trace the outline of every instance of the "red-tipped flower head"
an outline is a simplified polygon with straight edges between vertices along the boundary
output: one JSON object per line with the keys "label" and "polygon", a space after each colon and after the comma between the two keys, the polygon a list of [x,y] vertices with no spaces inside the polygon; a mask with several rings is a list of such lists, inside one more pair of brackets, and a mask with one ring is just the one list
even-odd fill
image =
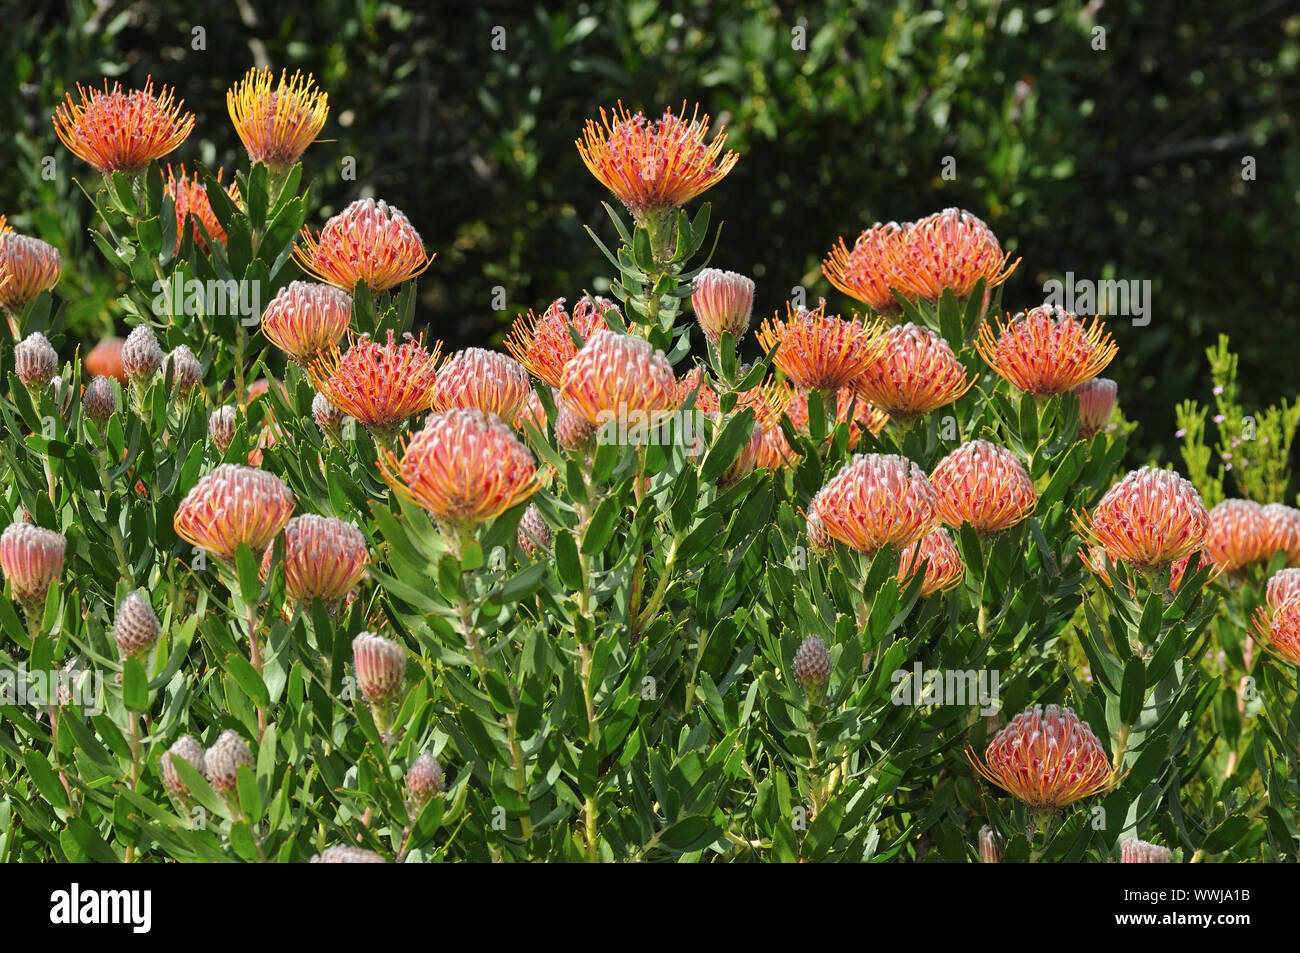
{"label": "red-tipped flower head", "polygon": [[1021,312],[1004,324],[986,322],[980,326],[977,350],[993,370],[1022,391],[1038,396],[1049,396],[1062,393],[1094,377],[1108,365],[1117,352],[1117,347],[1098,318],[1088,326],[1072,313],[1049,305],[1043,305],[1027,313]]}
{"label": "red-tipped flower head", "polygon": [[174,529],[183,539],[211,554],[233,562],[239,544],[244,544],[256,553],[262,551],[288,522],[295,505],[295,495],[284,482],[272,474],[255,468],[236,464],[222,464],[200,479],[183,500],[174,517]]}
{"label": "red-tipped flower head", "polygon": [[616,306],[605,299],[598,297],[579,300],[571,315],[564,308],[565,299],[558,298],[539,319],[531,310],[516,320],[505,340],[507,350],[533,375],[552,387],[560,387],[565,367],[582,346],[572,338],[575,331],[582,344],[597,332],[608,328],[604,315],[608,312],[620,313]]}
{"label": "red-tipped flower head", "polygon": [[88,92],[77,84],[81,102],[75,105],[69,92],[65,102],[56,109],[53,122],[57,136],[68,149],[106,176],[118,170],[129,176],[137,175],[152,161],[170,153],[187,138],[195,123],[193,114],[180,112],[184,102],[174,103],[173,91],[163,86],[155,96],[150,78],[142,90],[123,91],[119,82],[109,91],[106,79],[103,92],[93,89]]}
{"label": "red-tipped flower head", "polygon": [[[311,514],[291,518],[285,526],[284,572],[288,599],[295,602],[318,598],[327,604],[341,603],[364,573],[370,555],[365,537],[355,525],[342,520]],[[271,544],[264,553],[262,566],[264,573],[269,570],[274,548]]]}
{"label": "red-tipped flower head", "polygon": [[321,352],[337,342],[348,328],[351,319],[352,299],[350,294],[332,286],[296,280],[280,290],[262,315],[261,324],[263,334],[298,364],[306,365]]}
{"label": "red-tipped flower head", "polygon": [[338,409],[354,418],[373,433],[383,436],[392,434],[411,416],[429,406],[431,392],[436,381],[441,342],[436,342],[432,352],[425,349],[420,339],[406,336],[400,345],[396,343],[393,331],[389,330],[386,345],[380,345],[367,335],[351,340],[348,352],[340,354],[337,344],[332,344],[307,366],[307,371],[318,391]]}
{"label": "red-tipped flower head", "polygon": [[783,320],[775,316],[766,320],[757,333],[758,342],[769,354],[777,348],[773,361],[796,388],[805,391],[814,389],[824,392],[835,392],[857,381],[863,373],[882,354],[885,344],[883,323],[864,323],[856,319],[849,320],[826,315],[824,300],[816,310],[795,309],[787,304],[787,317]]}
{"label": "red-tipped flower head", "polygon": [[1209,516],[1198,492],[1191,483],[1174,472],[1146,467],[1130,473],[1108,491],[1090,514],[1075,514],[1075,523],[1081,535],[1091,544],[1102,547],[1111,562],[1123,561],[1132,567],[1145,571],[1160,569],[1201,549],[1205,544],[1210,522]]}
{"label": "red-tipped flower head", "polygon": [[440,370],[431,393],[432,409],[439,412],[460,408],[475,408],[495,414],[508,424],[513,424],[533,393],[529,374],[520,363],[506,354],[480,348],[468,348],[453,355]]}
{"label": "red-tipped flower head", "polygon": [[281,172],[294,164],[323,128],[328,112],[328,95],[315,88],[311,74],[304,78],[297,70],[291,77],[284,70],[277,85],[271,70],[253,68],[227,92],[229,115],[252,163],[262,162],[274,172]]}
{"label": "red-tipped flower head", "polygon": [[947,405],[961,397],[974,384],[974,378],[968,379],[964,367],[957,359],[946,341],[930,330],[909,323],[891,329],[886,333],[883,351],[879,359],[869,364],[857,378],[854,385],[858,393],[873,405],[895,416],[905,418],[918,416]]}
{"label": "red-tipped flower head", "polygon": [[899,548],[907,546],[934,530],[939,520],[936,494],[926,475],[916,463],[897,455],[857,454],[814,497],[811,507],[830,536],[863,553],[873,554],[886,544]]}
{"label": "red-tipped flower head", "polygon": [[606,330],[595,333],[566,367],[560,385],[560,396],[563,404],[592,425],[602,425],[616,418],[625,419],[638,412],[646,414],[646,425],[653,425],[677,408],[676,382],[671,365],[663,353],[641,338]]}
{"label": "red-tipped flower head", "polygon": [[958,529],[966,521],[981,535],[999,532],[1019,523],[1031,513],[1038,501],[1034,485],[1023,465],[1008,449],[984,440],[973,440],[964,444],[940,461],[929,478],[938,496],[939,513],[946,524]]}
{"label": "red-tipped flower head", "polygon": [[422,273],[433,260],[427,256],[420,235],[402,212],[383,201],[368,198],[355,201],[342,212],[329,219],[317,236],[312,236],[309,229],[303,228],[303,242],[295,248],[293,256],[303,269],[326,283],[351,293],[363,279],[372,293],[378,294]]}

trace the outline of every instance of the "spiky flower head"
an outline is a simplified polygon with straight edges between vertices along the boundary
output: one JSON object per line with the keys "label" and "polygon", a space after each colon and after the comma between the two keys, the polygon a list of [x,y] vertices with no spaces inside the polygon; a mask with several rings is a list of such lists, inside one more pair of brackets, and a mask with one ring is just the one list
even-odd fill
{"label": "spiky flower head", "polygon": [[571,452],[580,452],[587,448],[596,431],[596,427],[572,409],[562,404],[558,408],[554,428],[556,440],[560,447]]}
{"label": "spiky flower head", "polygon": [[161,367],[164,380],[171,379],[174,391],[182,398],[201,383],[203,374],[202,366],[190,348],[180,343],[163,360]]}
{"label": "spiky flower head", "polygon": [[432,390],[437,378],[441,341],[435,342],[432,351],[426,350],[421,339],[405,335],[401,345],[397,344],[393,331],[389,329],[386,345],[377,344],[368,334],[354,339],[349,335],[349,349],[342,355],[336,343],[331,343],[325,351],[307,365],[307,371],[318,391],[338,409],[354,418],[374,434],[383,437],[390,436],[411,416],[428,407]]}
{"label": "spiky flower head", "polygon": [[205,753],[206,777],[214,791],[223,795],[233,793],[236,786],[238,769],[244,766],[252,768],[254,762],[247,742],[234,729],[228,729],[221,734],[217,740]]}
{"label": "spiky flower head", "polygon": [[947,530],[940,528],[928,534],[902,551],[896,578],[901,586],[907,586],[913,575],[925,564],[924,575],[919,598],[923,598],[950,588],[960,582],[964,575],[965,568],[960,555]]}
{"label": "spiky flower head", "polygon": [[[327,604],[340,604],[364,573],[369,557],[369,551],[365,537],[355,525],[338,519],[311,514],[305,514],[289,520],[284,529],[285,545],[283,562],[287,597],[291,602],[308,601],[317,597]],[[270,570],[274,548],[274,544],[267,546],[262,563],[263,573]]]}
{"label": "spiky flower head", "polygon": [[67,148],[106,176],[117,170],[129,176],[137,175],[152,161],[170,153],[184,141],[193,129],[195,118],[192,113],[182,113],[183,101],[175,104],[173,91],[164,85],[155,96],[150,77],[142,90],[124,91],[120,83],[115,83],[111,92],[105,80],[103,93],[93,88],[88,92],[77,84],[81,103],[75,105],[70,93],[66,94],[66,101],[56,109],[53,120],[56,135]]}
{"label": "spiky flower head", "polygon": [[980,861],[984,863],[1002,863],[1002,852],[995,833],[990,826],[985,825],[980,829],[978,841]]}
{"label": "spiky flower head", "polygon": [[58,359],[57,354],[45,336],[39,331],[28,334],[21,342],[14,346],[15,373],[29,390],[35,392],[43,390],[56,375],[58,368]]}
{"label": "spiky flower head", "polygon": [[[205,252],[209,250],[209,239],[224,247],[227,236],[216,215],[207,192],[207,186],[198,173],[187,174],[184,164],[179,165],[180,176],[176,177],[169,163],[167,177],[164,182],[164,191],[173,198],[176,212],[177,235],[175,251],[179,251],[183,242],[185,221],[188,216],[192,223],[192,233],[195,246]],[[219,186],[223,175],[224,169],[219,167],[215,177]],[[228,194],[237,194],[237,186],[232,182],[228,188]]]}
{"label": "spiky flower head", "polygon": [[109,419],[119,408],[118,396],[109,379],[103,376],[97,376],[86,387],[82,396],[82,409],[86,417],[101,425]]}
{"label": "spiky flower head", "polygon": [[340,845],[328,848],[311,858],[310,863],[386,863],[388,862],[380,853],[360,848]]}
{"label": "spiky flower head", "polygon": [[1110,789],[1116,780],[1106,754],[1090,726],[1067,707],[1035,705],[1014,717],[989,743],[982,763],[969,748],[968,757],[978,774],[991,783],[1004,789],[1036,811],[1055,811],[1076,801]]}
{"label": "spiky flower head", "polygon": [[602,107],[600,124],[588,119],[582,139],[575,143],[586,166],[603,185],[616,195],[637,221],[643,224],[649,216],[670,212],[720,182],[739,160],[735,152],[723,152],[727,137],[721,128],[711,142],[706,142],[709,130],[709,116],[700,117],[697,105],[690,121],[685,121],[685,102],[678,116],[667,109],[660,121],[649,120],[642,112],[629,113],[620,102],[610,117]]}
{"label": "spiky flower head", "polygon": [[430,416],[424,427],[407,441],[400,455],[385,451],[379,461],[386,478],[397,491],[432,514],[444,528],[459,538],[532,495],[538,487],[536,464],[531,454],[507,425],[495,416],[474,408],[461,408]]}
{"label": "spiky flower head", "polygon": [[[531,310],[514,322],[505,340],[507,350],[535,377],[557,389],[561,384],[565,367],[589,338],[599,331],[607,329],[605,313],[621,314],[617,306],[603,298],[584,297],[574,308],[571,315],[565,308],[565,298],[556,299],[539,319]],[[581,344],[574,341],[575,332]]]}
{"label": "spiky flower head", "polygon": [[957,529],[966,521],[981,535],[988,535],[1016,525],[1031,513],[1038,501],[1033,483],[1021,462],[1006,448],[978,438],[963,444],[943,459],[929,476],[938,497],[938,509],[944,523]]}
{"label": "spiky flower head", "polygon": [[542,553],[549,552],[553,541],[553,532],[534,502],[530,503],[523,513],[517,528],[517,543],[529,558],[535,558]]}
{"label": "spiky flower head", "polygon": [[1117,387],[1115,381],[1106,378],[1096,377],[1076,386],[1071,390],[1079,399],[1080,439],[1090,439],[1107,428],[1116,403]]}
{"label": "spiky flower head", "polygon": [[443,792],[443,774],[441,766],[437,759],[428,752],[423,752],[408,771],[405,777],[408,803],[414,814],[432,799]]}
{"label": "spiky flower head", "polygon": [[724,333],[730,333],[738,345],[749,328],[755,289],[753,280],[737,273],[713,268],[705,268],[696,277],[693,284],[692,305],[701,329],[709,341],[716,347]]}
{"label": "spiky flower head", "polygon": [[236,464],[222,464],[200,479],[183,500],[174,516],[174,528],[179,536],[208,553],[228,561],[233,561],[239,545],[247,545],[254,553],[261,552],[289,521],[296,502],[292,490],[279,478],[263,470]]}
{"label": "spiky flower head", "polygon": [[1274,655],[1289,665],[1300,666],[1300,596],[1275,590],[1274,598],[1280,600],[1275,606],[1271,599],[1268,605],[1258,607],[1253,617],[1254,628],[1264,646]]}
{"label": "spiky flower head", "polygon": [[87,355],[84,362],[86,375],[92,378],[96,376],[113,377],[125,384],[127,379],[121,360],[121,351],[125,342],[122,338],[112,337],[99,342]]}
{"label": "spiky flower head", "polygon": [[358,687],[366,701],[377,706],[390,705],[399,695],[405,680],[407,650],[400,644],[371,632],[362,632],[352,640],[353,657]]}
{"label": "spiky flower head", "polygon": [[205,749],[192,735],[186,734],[177,739],[161,757],[161,763],[164,785],[171,794],[179,799],[188,800],[190,793],[188,786],[182,778],[174,765],[175,759],[183,759],[196,769],[200,775],[206,775]]}
{"label": "spiky flower head", "polygon": [[161,623],[149,600],[148,595],[143,589],[137,589],[128,594],[119,605],[112,630],[113,637],[123,656],[143,657],[150,651],[161,635]]}
{"label": "spiky flower head", "polygon": [[974,383],[943,338],[928,329],[910,323],[891,328],[886,332],[883,351],[878,359],[867,366],[854,382],[855,391],[873,405],[895,417],[908,418],[918,416],[947,405],[961,397]]}
{"label": "spiky flower head", "polygon": [[1269,579],[1266,588],[1266,603],[1271,610],[1275,610],[1294,597],[1300,597],[1300,568],[1287,568],[1279,571]]}
{"label": "spiky flower head", "polygon": [[806,518],[806,532],[809,548],[814,554],[821,555],[827,554],[833,549],[834,539],[826,530],[814,508],[808,512]]}
{"label": "spiky flower head", "polygon": [[815,310],[799,309],[787,304],[787,317],[783,320],[775,315],[764,322],[757,333],[757,341],[769,355],[776,349],[773,360],[796,388],[805,391],[814,389],[824,392],[835,392],[855,382],[880,355],[885,345],[883,322],[865,323],[856,318],[849,320],[827,315],[824,299]]}
{"label": "spiky flower head", "polygon": [[1293,566],[1300,564],[1300,510],[1282,503],[1271,503],[1263,506],[1263,514],[1268,525],[1266,552],[1266,558],[1277,552],[1285,552],[1287,564]]}
{"label": "spiky flower head", "polygon": [[851,251],[841,237],[822,264],[823,273],[835,287],[850,297],[865,304],[879,314],[891,316],[901,312],[901,307],[890,291],[891,281],[895,281],[893,263],[901,257],[907,226],[892,222],[876,224],[862,232]]}
{"label": "spiky flower head", "polygon": [[121,352],[121,360],[128,379],[133,383],[142,384],[148,382],[160,369],[164,356],[155,332],[147,325],[141,324],[133,329],[126,339]]}
{"label": "spiky flower head", "polygon": [[1221,571],[1229,573],[1239,572],[1247,565],[1270,557],[1271,528],[1262,506],[1256,502],[1240,499],[1229,499],[1220,503],[1210,510],[1208,531],[1205,542],[1205,552]]}
{"label": "spiky flower head", "polygon": [[0,566],[16,600],[29,607],[43,603],[50,586],[57,580],[62,571],[67,540],[61,534],[21,521],[8,526],[0,536]]}
{"label": "spiky flower head", "polygon": [[440,369],[431,393],[432,410],[443,411],[465,407],[474,407],[492,413],[511,425],[533,394],[529,374],[520,363],[506,354],[481,348],[471,347],[456,353]]}
{"label": "spiky flower head", "polygon": [[313,282],[293,281],[278,292],[263,313],[261,323],[263,334],[297,363],[305,366],[321,352],[339,340],[348,328],[351,318],[352,298],[349,293],[332,286]]}
{"label": "spiky flower head", "polygon": [[900,549],[918,540],[936,528],[939,518],[935,491],[925,474],[917,464],[903,456],[888,454],[857,454],[816,494],[811,505],[829,535],[858,551],[872,556],[886,543]]}
{"label": "spiky flower head", "polygon": [[832,662],[829,651],[824,641],[815,634],[806,638],[794,655],[791,666],[791,672],[795,680],[803,690],[812,706],[822,704],[832,671]]}
{"label": "spiky flower head", "polygon": [[1172,859],[1172,853],[1170,849],[1149,843],[1134,837],[1130,837],[1121,842],[1121,863],[1170,863]]}
{"label": "spiky flower head", "polygon": [[565,368],[560,385],[561,403],[592,425],[602,425],[616,418],[624,421],[637,412],[645,414],[647,426],[652,426],[677,408],[676,382],[671,365],[663,353],[641,338],[604,329],[594,334]]}
{"label": "spiky flower head", "polygon": [[224,455],[234,436],[237,412],[234,405],[226,405],[216,409],[210,414],[208,430],[210,439],[220,454]]}
{"label": "spiky flower head", "polygon": [[1099,318],[1094,318],[1089,326],[1071,312],[1046,304],[1029,311],[1018,313],[1004,325],[1000,322],[985,322],[980,326],[977,350],[995,372],[1022,391],[1038,396],[1049,396],[1062,393],[1096,376],[1110,363],[1118,349]]}
{"label": "spiky flower head", "polygon": [[958,299],[969,295],[980,281],[984,281],[985,294],[1006,281],[1020,261],[1008,264],[1010,254],[1003,252],[994,233],[980,218],[967,211],[951,207],[912,223],[906,227],[904,240],[897,256],[889,260],[891,281],[906,297],[937,303],[945,289],[951,289]]}
{"label": "spiky flower head", "polygon": [[304,78],[298,70],[290,77],[285,69],[276,85],[273,73],[268,69],[253,68],[227,92],[228,109],[233,124],[253,163],[262,162],[274,173],[281,173],[294,164],[322,130],[328,114],[328,95],[316,88],[310,73]]}
{"label": "spiky flower head", "polygon": [[1103,549],[1111,562],[1123,561],[1132,567],[1144,571],[1163,569],[1175,561],[1198,551],[1205,545],[1210,523],[1209,515],[1195,487],[1187,480],[1172,471],[1144,467],[1128,474],[1108,491],[1090,514],[1075,513],[1075,526],[1086,541]]}
{"label": "spiky flower head", "polygon": [[420,235],[403,213],[385,202],[368,198],[355,201],[328,221],[315,237],[306,226],[302,231],[303,242],[295,247],[293,257],[304,270],[326,283],[351,293],[359,282],[364,280],[372,293],[378,294],[422,273],[433,260],[426,252]]}
{"label": "spiky flower head", "polygon": [[37,238],[9,231],[0,233],[0,308],[15,314],[20,313],[43,292],[52,289],[57,285],[61,275],[61,260],[58,250],[51,245]]}

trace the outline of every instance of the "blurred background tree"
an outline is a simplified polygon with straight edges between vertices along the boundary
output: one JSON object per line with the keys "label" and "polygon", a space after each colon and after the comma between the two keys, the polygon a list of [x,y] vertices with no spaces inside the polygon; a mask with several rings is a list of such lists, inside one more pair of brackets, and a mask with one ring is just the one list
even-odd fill
{"label": "blurred background tree", "polygon": [[[1300,93],[1300,12],[1289,2],[1224,4],[1216,0],[1133,0],[1129,3],[851,2],[594,0],[556,13],[557,4],[483,3],[468,9],[375,0],[70,2],[63,6],[5,0],[1,61],[7,91],[0,99],[0,213],[64,251],[68,330],[89,340],[122,326],[113,278],[86,237],[90,208],[71,179],[93,184],[94,173],[58,145],[49,118],[66,91],[111,79],[172,85],[199,119],[195,135],[170,158],[231,168],[245,161],[227,115],[224,91],[251,65],[311,71],[330,96],[325,137],[304,156],[322,220],[359,196],[384,198],[407,212],[438,259],[420,280],[420,319],[452,347],[498,342],[515,313],[605,288],[605,263],[581,226],[611,232],[599,203],[608,197],[581,164],[573,144],[585,120],[619,100],[649,113],[695,101],[725,126],[743,161],[709,197],[725,226],[713,263],[757,279],[756,319],[781,307],[797,285],[847,311],[852,305],[820,276],[819,261],[840,234],[852,239],[875,220],[911,220],[952,204],[980,214],[1023,263],[1008,284],[1003,303],[1013,311],[1040,303],[1050,277],[1151,281],[1151,323],[1112,320],[1121,355],[1111,369],[1127,416],[1140,422],[1135,457],[1175,460],[1173,406],[1184,398],[1208,399],[1206,347],[1225,331],[1242,358],[1242,404],[1250,409],[1296,393],[1292,349],[1300,298],[1294,249],[1300,229],[1300,154],[1294,117]],[[506,311],[492,311],[495,287],[506,289]]]}

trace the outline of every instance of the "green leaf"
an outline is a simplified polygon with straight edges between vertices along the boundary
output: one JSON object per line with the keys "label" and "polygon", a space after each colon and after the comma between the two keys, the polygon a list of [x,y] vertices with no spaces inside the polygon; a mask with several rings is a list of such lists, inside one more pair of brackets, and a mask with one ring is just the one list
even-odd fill
{"label": "green leaf", "polygon": [[576,591],[583,588],[584,583],[577,542],[571,531],[564,529],[555,531],[553,545],[557,574],[561,583],[569,590]]}
{"label": "green leaf", "polygon": [[141,661],[135,657],[129,657],[123,661],[122,678],[122,692],[123,702],[129,710],[142,713],[149,711],[149,700],[148,679]]}
{"label": "green leaf", "polygon": [[1120,698],[1120,713],[1123,723],[1130,726],[1136,723],[1142,709],[1146,687],[1146,676],[1144,664],[1140,658],[1132,657],[1125,667]]}

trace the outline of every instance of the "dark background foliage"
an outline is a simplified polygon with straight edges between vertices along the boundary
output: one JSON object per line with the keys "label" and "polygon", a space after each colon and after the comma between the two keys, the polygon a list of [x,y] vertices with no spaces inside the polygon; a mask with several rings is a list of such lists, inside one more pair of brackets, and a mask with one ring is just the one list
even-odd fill
{"label": "dark background foliage", "polygon": [[[1219,0],[1137,0],[1131,3],[901,2],[589,2],[558,11],[518,2],[452,6],[376,2],[102,2],[8,3],[0,52],[0,208],[16,227],[57,244],[64,253],[69,324],[91,339],[113,327],[123,334],[114,280],[85,235],[91,209],[71,179],[91,183],[95,174],[56,142],[49,117],[67,90],[113,78],[171,84],[199,118],[195,135],[170,158],[233,167],[244,158],[226,112],[225,91],[252,64],[311,71],[331,97],[325,139],[304,156],[322,220],[359,195],[382,197],[406,211],[438,258],[420,282],[420,319],[452,347],[497,342],[514,313],[603,288],[604,262],[581,226],[612,232],[599,203],[607,196],[582,165],[573,144],[585,120],[619,100],[650,112],[688,100],[724,122],[742,162],[709,196],[725,226],[713,264],[749,273],[759,282],[756,316],[778,309],[796,284],[846,310],[852,305],[819,274],[819,260],[840,234],[850,237],[876,220],[913,219],[953,204],[982,215],[1023,263],[1008,284],[1003,303],[1014,311],[1040,302],[1044,280],[1065,274],[1152,281],[1154,313],[1147,327],[1112,321],[1121,356],[1112,367],[1126,415],[1141,422],[1136,455],[1174,459],[1172,404],[1187,397],[1209,397],[1205,347],[1226,331],[1241,354],[1246,407],[1292,395],[1294,317],[1300,307],[1295,250],[1300,224],[1300,155],[1293,116],[1300,94],[1300,17],[1291,3],[1224,4]],[[495,286],[506,288],[507,311],[491,310]],[[1255,157],[1257,179],[1242,180],[1245,156]],[[41,178],[43,156],[55,157],[54,180]],[[355,181],[340,176],[347,156],[356,158]],[[505,27],[505,51],[491,48],[496,26]],[[791,49],[797,27],[806,31],[806,51]],[[956,179],[941,177],[945,156],[955,159]],[[203,27],[206,50],[191,49],[195,27]],[[1105,50],[1094,49],[1097,26],[1105,29]]]}

